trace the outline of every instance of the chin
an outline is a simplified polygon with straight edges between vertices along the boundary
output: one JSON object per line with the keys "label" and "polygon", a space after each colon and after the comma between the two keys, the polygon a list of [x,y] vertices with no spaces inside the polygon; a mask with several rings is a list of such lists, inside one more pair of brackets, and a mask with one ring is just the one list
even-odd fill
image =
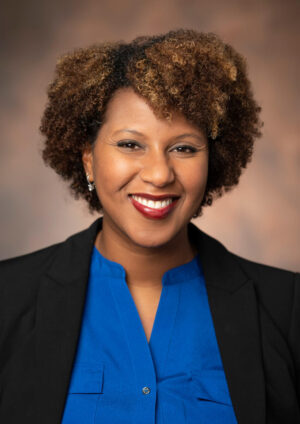
{"label": "chin", "polygon": [[166,245],[167,245],[170,240],[171,239],[162,239],[161,237],[157,238],[152,238],[152,240],[146,239],[141,237],[139,238],[131,239],[132,242],[138,246],[147,249],[154,249],[162,247]]}
{"label": "chin", "polygon": [[134,229],[127,232],[127,237],[135,244],[141,247],[148,248],[158,248],[163,246],[167,244],[172,241],[177,234],[178,230],[176,232],[175,228],[168,228],[158,227],[157,230],[154,230],[153,227],[150,229],[139,229],[137,224]]}

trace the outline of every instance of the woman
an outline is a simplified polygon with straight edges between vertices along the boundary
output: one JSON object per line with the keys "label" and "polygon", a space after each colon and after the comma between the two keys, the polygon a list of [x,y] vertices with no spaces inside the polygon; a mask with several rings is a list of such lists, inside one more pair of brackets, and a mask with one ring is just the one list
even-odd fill
{"label": "woman", "polygon": [[187,30],[179,30],[155,37],[140,37],[129,43],[106,43],[68,53],[58,62],[55,78],[48,90],[49,101],[42,120],[41,131],[45,135],[44,161],[69,182],[73,193],[86,199],[91,210],[104,214],[90,228],[48,248],[1,263],[1,386],[0,423],[6,423],[167,423],[300,423],[299,394],[300,342],[299,274],[251,262],[227,251],[225,247],[190,223],[192,218],[201,215],[203,207],[237,184],[242,170],[251,159],[254,140],[260,135],[259,108],[253,98],[244,59],[231,47],[214,35]]}

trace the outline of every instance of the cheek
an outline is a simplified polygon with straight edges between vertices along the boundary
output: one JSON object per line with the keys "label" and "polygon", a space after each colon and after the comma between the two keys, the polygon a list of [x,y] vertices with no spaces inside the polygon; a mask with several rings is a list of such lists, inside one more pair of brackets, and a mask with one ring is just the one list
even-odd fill
{"label": "cheek", "polygon": [[104,155],[99,152],[98,156],[94,164],[94,170],[97,189],[99,196],[104,194],[111,195],[121,190],[130,180],[134,174],[132,163],[130,161],[123,158],[122,160],[116,155]]}
{"label": "cheek", "polygon": [[199,196],[203,195],[206,187],[208,171],[208,164],[206,160],[202,160],[202,161],[191,163],[186,167],[182,168],[180,172],[180,179],[186,193],[187,197],[189,197],[191,201],[195,200],[199,200]]}

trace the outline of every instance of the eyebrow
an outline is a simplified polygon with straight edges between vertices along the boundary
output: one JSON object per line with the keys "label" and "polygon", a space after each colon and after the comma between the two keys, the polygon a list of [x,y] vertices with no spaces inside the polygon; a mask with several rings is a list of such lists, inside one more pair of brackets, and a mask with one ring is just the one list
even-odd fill
{"label": "eyebrow", "polygon": [[[188,137],[196,138],[198,140],[203,142],[206,139],[202,136],[194,133],[184,133],[174,138],[179,140]],[[117,134],[121,132],[128,132],[139,136],[144,137],[146,136],[142,133],[138,131],[133,129],[126,128],[124,129],[118,130],[113,133],[113,135]]]}
{"label": "eyebrow", "polygon": [[180,139],[188,137],[196,138],[198,140],[203,141],[205,138],[203,136],[193,133],[185,133],[180,135],[174,138],[176,139]]}
{"label": "eyebrow", "polygon": [[124,129],[118,130],[113,133],[113,135],[117,134],[121,132],[129,132],[136,135],[143,136],[145,135],[143,134],[138,131],[132,129],[128,129],[126,128]]}

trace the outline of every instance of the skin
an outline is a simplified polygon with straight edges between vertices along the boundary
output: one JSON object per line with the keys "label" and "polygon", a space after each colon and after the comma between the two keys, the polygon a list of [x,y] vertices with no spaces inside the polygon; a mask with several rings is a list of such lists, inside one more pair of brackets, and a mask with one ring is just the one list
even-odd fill
{"label": "skin", "polygon": [[[95,245],[104,257],[122,265],[126,272],[126,281],[140,314],[146,332],[149,338],[162,287],[162,277],[167,270],[188,262],[194,258],[197,252],[188,239],[187,226],[193,215],[198,210],[205,191],[208,171],[208,142],[202,131],[186,120],[184,116],[178,113],[174,113],[171,121],[158,118],[144,99],[135,93],[132,88],[123,88],[116,91],[108,105],[104,123],[100,129],[94,145],[86,147],[82,157],[85,170],[89,175],[90,181],[94,181],[99,199],[103,207],[103,228],[96,238]],[[161,220],[148,219],[134,208],[127,194],[133,193],[174,194],[180,196],[177,205],[167,217]],[[186,145],[197,150],[195,152],[181,147]],[[133,144],[121,146],[117,144],[126,141]]]}

